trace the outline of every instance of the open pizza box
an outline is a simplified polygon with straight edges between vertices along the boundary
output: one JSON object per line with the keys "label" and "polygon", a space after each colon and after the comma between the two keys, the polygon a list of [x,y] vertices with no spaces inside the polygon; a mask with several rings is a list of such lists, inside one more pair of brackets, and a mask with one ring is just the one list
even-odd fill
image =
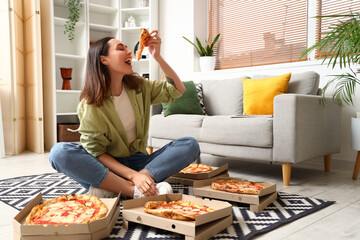
{"label": "open pizza box", "polygon": [[40,192],[36,197],[23,208],[13,219],[14,239],[18,240],[69,240],[67,239],[76,240],[96,240],[108,237],[114,226],[120,213],[120,194],[115,198],[99,198],[106,206],[108,210],[106,217],[100,219],[89,223],[80,224],[58,225],[26,225],[25,221],[32,208],[43,201],[42,195]]}
{"label": "open pizza box", "polygon": [[228,164],[225,164],[219,167],[213,167],[211,166],[213,170],[205,173],[199,173],[195,174],[187,173],[189,174],[178,173],[173,175],[167,179],[166,180],[167,182],[172,183],[178,183],[184,185],[196,187],[198,186],[202,186],[210,184],[214,181],[215,181],[221,177],[229,177],[228,170]]}
{"label": "open pizza box", "polygon": [[[205,184],[201,186],[194,187],[193,191],[195,196],[209,197],[218,199],[244,203],[250,204],[250,211],[255,212],[260,212],[277,199],[276,184],[268,182],[256,182],[265,186],[265,188],[261,190],[258,195],[234,193],[212,189],[209,184]],[[249,181],[244,179],[238,178],[225,177],[225,178],[222,177],[217,180],[228,180],[232,179],[242,181]]]}
{"label": "open pizza box", "polygon": [[[122,214],[123,218],[123,227],[127,228],[129,222],[133,222],[162,229],[173,232],[185,235],[185,239],[207,239],[228,227],[232,224],[232,205],[223,201],[204,199],[188,195],[180,194],[164,194],[166,195],[161,195],[130,200],[123,201],[123,210]],[[204,205],[211,208],[215,209],[215,211],[197,216],[194,221],[189,221],[175,220],[150,214],[144,212],[144,206],[147,201],[176,201],[178,200],[189,201]]]}

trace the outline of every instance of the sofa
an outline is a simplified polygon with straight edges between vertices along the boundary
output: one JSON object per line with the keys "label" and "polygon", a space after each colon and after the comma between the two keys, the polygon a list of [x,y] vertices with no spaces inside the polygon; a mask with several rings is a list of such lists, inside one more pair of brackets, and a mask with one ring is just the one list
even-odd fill
{"label": "sofa", "polygon": [[321,89],[319,89],[319,75],[312,71],[300,73],[293,73],[288,84],[287,93],[276,95],[273,99],[273,115],[243,115],[243,78],[261,79],[271,76],[245,76],[231,79],[213,80],[201,80],[203,99],[207,115],[181,114],[175,114],[164,117],[161,104],[152,106],[149,133],[148,152],[160,148],[171,141],[178,138],[188,136],[194,137],[199,143],[201,152],[233,159],[254,161],[277,162],[282,164],[283,184],[290,185],[291,165],[310,159],[320,157],[324,158],[325,171],[330,171],[332,154],[340,152],[341,142],[341,107],[333,103],[332,99],[326,97],[325,102],[321,100]]}

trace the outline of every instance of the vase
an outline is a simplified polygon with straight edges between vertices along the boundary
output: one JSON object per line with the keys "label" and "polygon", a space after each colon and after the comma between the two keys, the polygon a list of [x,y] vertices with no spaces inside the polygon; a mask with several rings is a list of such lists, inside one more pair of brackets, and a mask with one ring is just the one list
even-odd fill
{"label": "vase", "polygon": [[63,79],[62,90],[71,90],[71,86],[70,81],[72,78],[72,68],[60,68],[61,72],[61,75]]}
{"label": "vase", "polygon": [[215,68],[216,57],[214,56],[201,56],[200,59],[200,68],[201,72],[213,71]]}

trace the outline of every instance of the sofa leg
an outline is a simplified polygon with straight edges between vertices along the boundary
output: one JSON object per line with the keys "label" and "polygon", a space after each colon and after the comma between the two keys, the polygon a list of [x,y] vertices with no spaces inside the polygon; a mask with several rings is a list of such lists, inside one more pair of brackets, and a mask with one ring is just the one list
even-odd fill
{"label": "sofa leg", "polygon": [[149,155],[153,153],[153,147],[147,147],[147,151]]}
{"label": "sofa leg", "polygon": [[283,183],[285,186],[289,186],[290,185],[291,169],[292,163],[282,163],[282,169],[283,179]]}
{"label": "sofa leg", "polygon": [[329,155],[325,155],[324,158],[324,164],[325,172],[330,172],[331,166],[331,162],[332,156],[331,154]]}

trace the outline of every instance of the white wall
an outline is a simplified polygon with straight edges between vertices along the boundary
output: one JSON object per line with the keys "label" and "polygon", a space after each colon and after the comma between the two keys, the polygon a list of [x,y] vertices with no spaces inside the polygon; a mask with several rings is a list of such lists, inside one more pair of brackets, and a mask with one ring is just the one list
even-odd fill
{"label": "white wall", "polygon": [[[313,61],[294,63],[280,64],[224,70],[218,70],[211,72],[199,72],[198,61],[198,55],[193,46],[186,42],[181,36],[185,36],[194,41],[196,35],[201,40],[206,38],[207,24],[207,6],[206,0],[160,0],[159,9],[159,28],[163,42],[162,47],[162,54],[164,57],[184,81],[190,80],[199,81],[205,79],[217,79],[232,78],[247,75],[251,76],[258,74],[280,75],[284,73],[290,72],[294,73],[308,71],[314,71],[320,74],[320,87],[324,87],[330,77],[327,75],[345,73],[347,69],[341,70],[337,68],[333,70],[325,65],[321,65],[321,61]],[[354,107],[345,105],[342,110],[342,143],[341,152],[332,157],[336,159],[355,161],[357,152],[351,148],[351,130],[350,126],[351,118],[356,116],[356,112],[360,110],[360,98],[354,98]],[[328,89],[327,95],[331,95],[333,89]],[[358,85],[357,94],[359,97],[360,91],[360,86]]]}

